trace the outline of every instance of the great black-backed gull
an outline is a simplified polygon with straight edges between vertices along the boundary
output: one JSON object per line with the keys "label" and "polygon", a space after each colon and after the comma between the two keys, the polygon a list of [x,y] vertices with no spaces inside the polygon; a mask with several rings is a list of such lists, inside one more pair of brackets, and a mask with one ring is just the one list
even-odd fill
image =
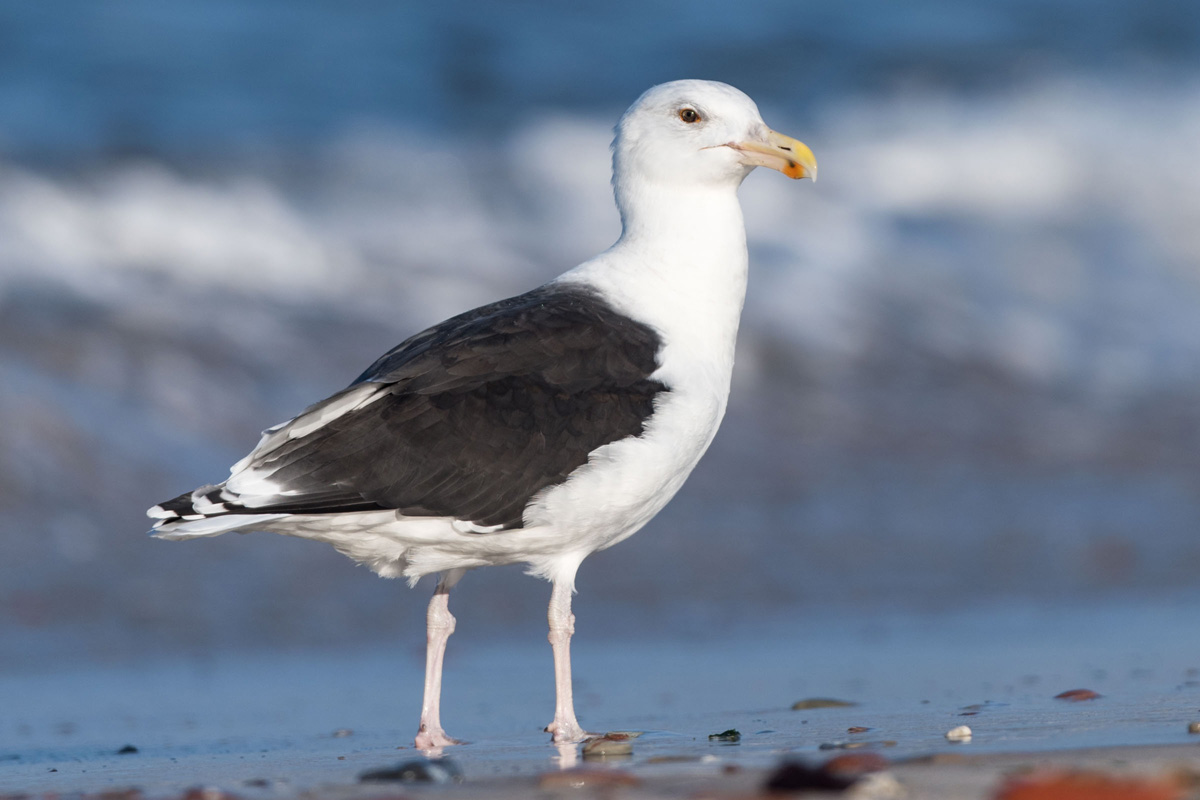
{"label": "great black-backed gull", "polygon": [[456,743],[442,728],[439,709],[443,653],[456,621],[448,609],[448,593],[468,569],[518,562],[553,583],[548,615],[556,678],[556,713],[547,729],[558,744],[587,738],[574,713],[569,655],[574,577],[584,557],[626,539],[649,521],[676,493],[712,440],[725,411],[747,278],[747,248],[737,188],[755,166],[767,166],[793,178],[816,177],[816,161],[806,145],[768,129],[750,97],[723,83],[683,80],[652,87],[620,118],[613,146],[614,191],[622,222],[622,235],[610,249],[530,292],[461,314],[412,337],[381,357],[344,390],[265,432],[255,450],[233,466],[226,482],[197,489],[149,509],[159,539],[187,539],[231,532],[266,531],[322,541],[384,577],[440,575],[429,609],[426,675],[417,747],[433,748]]}

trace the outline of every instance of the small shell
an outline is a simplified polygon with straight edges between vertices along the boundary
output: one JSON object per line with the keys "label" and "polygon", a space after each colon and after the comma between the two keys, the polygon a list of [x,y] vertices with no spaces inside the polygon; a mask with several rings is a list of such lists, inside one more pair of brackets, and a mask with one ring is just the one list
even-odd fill
{"label": "small shell", "polygon": [[965,725],[960,725],[950,730],[945,733],[945,738],[950,741],[955,742],[967,742],[971,740],[973,735],[971,729]]}

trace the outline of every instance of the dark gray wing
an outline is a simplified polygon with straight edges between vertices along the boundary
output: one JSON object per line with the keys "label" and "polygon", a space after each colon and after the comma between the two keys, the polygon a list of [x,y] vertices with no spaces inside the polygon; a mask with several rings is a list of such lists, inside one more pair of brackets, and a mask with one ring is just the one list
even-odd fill
{"label": "dark gray wing", "polygon": [[194,503],[190,493],[162,506],[176,513],[327,513],[392,508],[411,516],[448,516],[486,526],[519,527],[526,505],[542,488],[564,481],[599,446],[642,433],[657,394],[667,388],[649,376],[657,369],[661,339],[654,329],[620,314],[593,290],[578,286],[554,284],[462,314],[414,336],[380,358],[344,391],[311,407],[295,419],[266,432],[257,449],[236,465],[227,484],[201,491],[206,503]]}

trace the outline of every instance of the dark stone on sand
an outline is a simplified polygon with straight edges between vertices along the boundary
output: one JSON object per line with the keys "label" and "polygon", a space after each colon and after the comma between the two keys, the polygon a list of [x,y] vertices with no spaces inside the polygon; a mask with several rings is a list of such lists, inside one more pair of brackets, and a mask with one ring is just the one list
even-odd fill
{"label": "dark stone on sand", "polygon": [[120,755],[135,754],[139,752],[138,747],[128,744],[119,749],[116,753]]}
{"label": "dark stone on sand", "polygon": [[708,740],[725,743],[736,743],[740,742],[741,736],[740,732],[731,728],[720,733],[716,733],[708,735]]}
{"label": "dark stone on sand", "polygon": [[457,783],[463,782],[462,772],[457,763],[449,759],[430,759],[420,758],[400,763],[392,767],[367,771],[359,774],[359,782],[386,782]]}
{"label": "dark stone on sand", "polygon": [[807,698],[795,702],[791,707],[792,710],[804,710],[828,708],[836,708],[853,707],[858,703],[831,698]]}
{"label": "dark stone on sand", "polygon": [[1088,689],[1074,689],[1059,693],[1055,698],[1061,700],[1072,702],[1079,702],[1092,700],[1100,698],[1102,696],[1095,691]]}
{"label": "dark stone on sand", "polygon": [[799,761],[786,761],[770,774],[763,788],[768,792],[793,792],[811,790],[824,790],[843,791],[855,783],[857,778],[831,772],[823,767],[814,767]]}

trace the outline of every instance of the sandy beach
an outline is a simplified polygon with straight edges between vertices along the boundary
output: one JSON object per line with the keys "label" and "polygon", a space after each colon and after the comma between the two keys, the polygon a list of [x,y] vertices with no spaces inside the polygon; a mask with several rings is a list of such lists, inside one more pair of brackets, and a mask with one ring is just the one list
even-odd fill
{"label": "sandy beach", "polygon": [[[421,672],[419,649],[382,648],[327,652],[222,653],[219,657],[76,665],[0,676],[0,793],[6,797],[136,792],[145,797],[177,797],[200,787],[241,797],[529,797],[601,780],[601,792],[624,797],[753,797],[785,761],[817,766],[833,757],[874,752],[886,760],[886,778],[870,778],[870,797],[992,798],[1007,778],[1050,766],[1186,782],[1200,774],[1200,737],[1187,731],[1200,717],[1200,654],[1193,634],[1194,605],[1156,603],[1047,611],[1012,607],[907,615],[831,615],[782,619],[710,640],[649,639],[579,641],[576,653],[579,712],[592,731],[638,731],[629,753],[589,759],[575,746],[555,749],[541,731],[553,700],[548,656],[539,640],[455,641],[447,670],[445,724],[469,744],[448,749],[446,781],[364,782],[363,774],[425,759],[411,744]],[[970,741],[950,742],[944,734],[962,724],[971,727]],[[1099,696],[1074,703],[1055,696],[1079,688]],[[733,729],[738,742],[709,740]]]}

